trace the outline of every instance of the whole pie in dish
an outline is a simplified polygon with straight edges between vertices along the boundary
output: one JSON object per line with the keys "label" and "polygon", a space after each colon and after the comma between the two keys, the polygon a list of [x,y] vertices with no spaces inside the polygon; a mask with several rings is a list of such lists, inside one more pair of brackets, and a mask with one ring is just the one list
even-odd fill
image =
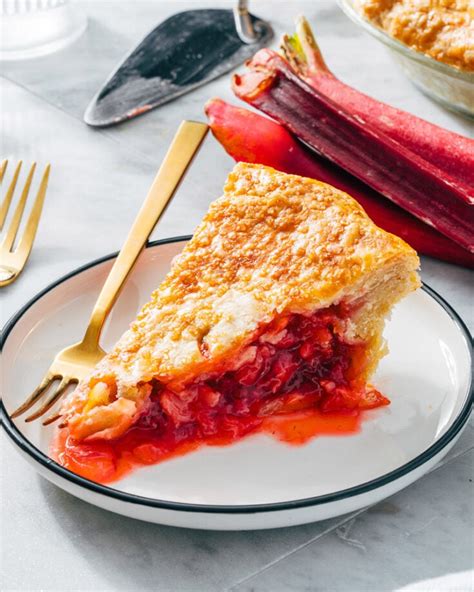
{"label": "whole pie in dish", "polygon": [[61,464],[84,476],[101,482],[113,481],[135,466],[154,463],[205,444],[227,444],[255,431],[264,430],[289,441],[300,442],[317,432],[335,433],[354,426],[360,411],[388,404],[388,400],[367,382],[386,350],[382,332],[388,312],[399,299],[419,286],[417,254],[403,240],[375,226],[358,203],[343,192],[315,180],[284,174],[268,167],[239,163],[229,175],[222,198],[216,200],[182,253],[174,260],[170,272],[115,347],[65,401],[62,409],[63,421],[55,441],[53,455]]}
{"label": "whole pie in dish", "polygon": [[471,0],[356,0],[356,5],[363,15],[387,32],[391,36],[417,51],[421,52],[436,60],[467,72],[474,72],[474,6]]}

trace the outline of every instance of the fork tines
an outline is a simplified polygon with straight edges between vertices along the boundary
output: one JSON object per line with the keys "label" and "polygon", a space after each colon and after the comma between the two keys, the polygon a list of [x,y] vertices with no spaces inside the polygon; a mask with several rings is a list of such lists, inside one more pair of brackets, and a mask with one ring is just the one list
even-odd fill
{"label": "fork tines", "polygon": [[[22,192],[0,246],[0,286],[9,284],[20,274],[30,254],[38,226],[46,193],[50,170],[50,164],[46,166],[33,204],[22,235],[15,249],[14,245],[27,201],[36,167],[36,163],[33,163],[29,170]],[[21,160],[15,168],[13,175],[0,206],[0,231],[4,226],[12,203],[15,190],[22,166]],[[8,160],[4,160],[0,166],[0,182],[3,182],[8,165]]]}

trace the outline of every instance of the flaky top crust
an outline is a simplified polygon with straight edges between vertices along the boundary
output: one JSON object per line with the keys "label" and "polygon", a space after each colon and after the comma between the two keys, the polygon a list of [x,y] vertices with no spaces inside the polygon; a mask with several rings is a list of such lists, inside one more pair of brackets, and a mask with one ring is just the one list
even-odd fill
{"label": "flaky top crust", "polygon": [[212,203],[208,213],[160,286],[153,294],[129,329],[96,369],[94,382],[101,376],[113,377],[120,389],[156,378],[163,382],[182,381],[198,373],[210,371],[222,360],[251,337],[260,324],[267,322],[277,313],[312,311],[350,297],[351,290],[366,276],[392,262],[406,258],[413,260],[408,267],[414,270],[419,265],[416,253],[403,241],[377,227],[353,198],[331,186],[308,178],[285,174],[265,166],[239,163],[229,175],[222,197]]}

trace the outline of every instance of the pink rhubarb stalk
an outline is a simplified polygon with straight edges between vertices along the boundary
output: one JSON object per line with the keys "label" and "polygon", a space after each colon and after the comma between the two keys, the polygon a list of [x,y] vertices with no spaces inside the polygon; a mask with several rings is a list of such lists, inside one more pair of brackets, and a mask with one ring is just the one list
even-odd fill
{"label": "pink rhubarb stalk", "polygon": [[219,99],[211,99],[205,107],[212,133],[234,160],[267,165],[283,172],[309,177],[322,181],[348,193],[361,204],[367,213],[378,226],[401,237],[420,253],[425,255],[474,269],[474,254],[470,253],[440,233],[432,227],[427,225],[325,159],[304,147],[297,139],[280,124],[252,111],[229,104]]}
{"label": "pink rhubarb stalk", "polygon": [[474,253],[474,193],[470,193],[447,177],[437,168],[386,135],[362,123],[334,102],[299,78],[286,61],[272,50],[264,49],[258,52],[248,64],[250,70],[246,75],[234,75],[233,86],[236,95],[278,121],[314,150],[356,177],[424,222],[430,225],[468,250]]}
{"label": "pink rhubarb stalk", "polygon": [[308,84],[322,93],[363,122],[382,132],[448,174],[452,178],[468,187],[474,187],[474,141],[468,138],[442,128],[402,110],[393,107],[364,94],[345,84],[335,77],[327,66],[307,21],[304,17],[299,17],[296,22],[296,35],[283,37],[281,51],[296,73],[305,80]]}

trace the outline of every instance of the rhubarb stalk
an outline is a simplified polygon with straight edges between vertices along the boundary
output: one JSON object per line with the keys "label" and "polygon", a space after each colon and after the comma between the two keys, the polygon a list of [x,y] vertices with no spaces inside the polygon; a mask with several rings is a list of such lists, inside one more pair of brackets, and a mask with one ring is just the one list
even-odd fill
{"label": "rhubarb stalk", "polygon": [[296,35],[292,36],[285,35],[282,40],[281,51],[296,73],[310,85],[331,99],[350,113],[357,116],[359,120],[382,132],[423,158],[466,186],[474,187],[474,141],[468,138],[442,128],[404,111],[383,103],[345,84],[335,77],[327,66],[307,21],[304,17],[299,17],[296,22]]}
{"label": "rhubarb stalk", "polygon": [[258,52],[248,64],[250,70],[248,74],[234,76],[233,83],[234,92],[241,98],[277,120],[315,151],[327,158],[424,222],[432,226],[468,250],[474,253],[474,209],[471,204],[474,200],[474,194],[469,194],[452,180],[445,177],[441,171],[387,136],[365,125],[318,91],[299,78],[283,58],[271,50],[263,49]]}
{"label": "rhubarb stalk", "polygon": [[307,149],[281,125],[263,116],[249,110],[231,105],[219,99],[213,99],[206,104],[206,112],[212,132],[230,156],[236,160],[267,165],[283,172],[305,176],[320,180],[348,193],[361,204],[374,222],[382,228],[401,237],[420,253],[439,259],[474,269],[474,255],[470,253],[434,229],[419,220],[325,159]]}

